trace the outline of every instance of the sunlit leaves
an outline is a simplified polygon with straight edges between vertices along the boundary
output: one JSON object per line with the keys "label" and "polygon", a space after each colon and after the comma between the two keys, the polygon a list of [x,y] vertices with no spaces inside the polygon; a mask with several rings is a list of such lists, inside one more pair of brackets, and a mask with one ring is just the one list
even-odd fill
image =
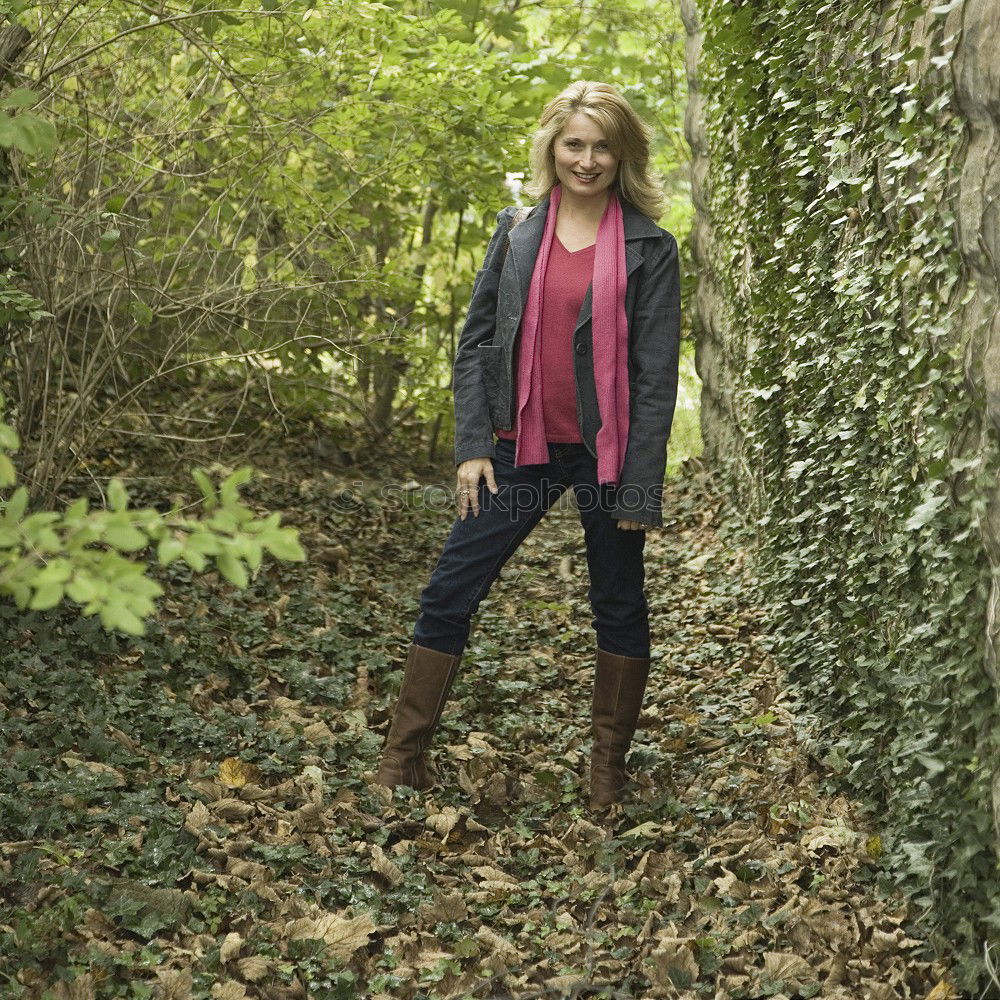
{"label": "sunlit leaves", "polygon": [[[83,615],[99,614],[103,627],[141,636],[145,631],[143,620],[153,613],[162,586],[146,576],[146,566],[125,557],[154,545],[158,562],[165,566],[181,558],[199,573],[213,564],[222,576],[237,587],[246,587],[260,566],[264,550],[278,559],[300,561],[306,558],[295,529],[281,525],[278,511],[260,518],[241,502],[238,491],[253,475],[250,466],[230,472],[217,489],[203,470],[195,470],[207,513],[202,519],[148,509],[130,509],[128,492],[119,480],[112,480],[107,490],[108,509],[90,511],[86,498],[75,500],[63,514],[46,510],[28,514],[29,495],[25,487],[18,487],[6,501],[0,501],[0,593],[12,597],[18,607],[41,611],[54,607],[67,597],[81,605]],[[7,443],[17,440],[8,434]]]}

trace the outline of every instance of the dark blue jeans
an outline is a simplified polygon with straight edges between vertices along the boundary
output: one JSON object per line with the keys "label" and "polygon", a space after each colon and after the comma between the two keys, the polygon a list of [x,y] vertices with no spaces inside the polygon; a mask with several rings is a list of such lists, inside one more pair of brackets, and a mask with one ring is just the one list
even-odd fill
{"label": "dark blue jeans", "polygon": [[482,478],[478,490],[479,515],[469,511],[464,521],[458,515],[428,584],[421,593],[421,609],[414,630],[412,642],[453,655],[461,654],[468,640],[471,619],[511,555],[568,487],[573,485],[585,537],[590,583],[588,593],[598,645],[608,652],[633,657],[649,657],[650,641],[648,606],[644,591],[644,562],[645,530],[621,530],[612,515],[615,485],[597,483],[597,461],[582,443],[547,443],[550,462],[514,467],[515,442],[500,438],[496,442],[493,470],[498,492],[495,496]]}

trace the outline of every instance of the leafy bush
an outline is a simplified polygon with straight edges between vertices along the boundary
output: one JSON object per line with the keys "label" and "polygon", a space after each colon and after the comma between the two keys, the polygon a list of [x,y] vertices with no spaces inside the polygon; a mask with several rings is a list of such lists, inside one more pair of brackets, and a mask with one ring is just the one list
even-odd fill
{"label": "leafy bush", "polygon": [[[99,614],[104,628],[144,635],[143,620],[154,611],[154,599],[162,593],[162,587],[147,575],[147,566],[133,557],[154,544],[160,566],[181,559],[198,573],[211,564],[230,582],[245,588],[252,572],[260,567],[265,550],[278,559],[299,561],[305,559],[295,528],[281,526],[278,511],[260,519],[240,501],[238,490],[253,474],[249,465],[235,470],[216,488],[202,469],[192,473],[201,491],[206,516],[199,518],[183,515],[176,507],[165,514],[150,508],[129,509],[129,493],[119,479],[112,480],[108,492],[108,509],[91,510],[87,497],[76,498],[64,511],[28,511],[29,491],[21,485],[0,506],[0,593],[11,596],[19,608],[45,610],[68,598],[82,605],[82,615]],[[20,444],[12,426],[0,421],[0,489],[16,483],[16,471],[10,456]]]}

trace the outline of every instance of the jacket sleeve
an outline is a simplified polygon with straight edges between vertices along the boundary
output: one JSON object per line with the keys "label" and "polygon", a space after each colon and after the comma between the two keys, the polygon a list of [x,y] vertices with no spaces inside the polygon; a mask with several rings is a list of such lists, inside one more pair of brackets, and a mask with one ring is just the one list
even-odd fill
{"label": "jacket sleeve", "polygon": [[497,226],[488,246],[482,268],[476,274],[469,307],[457,347],[453,369],[453,386],[455,431],[454,454],[456,468],[464,461],[474,458],[494,458],[493,427],[489,415],[478,350],[480,345],[491,342],[495,331],[498,287],[504,247],[512,209],[509,205],[497,214]]}
{"label": "jacket sleeve", "polygon": [[662,500],[667,448],[677,396],[680,343],[680,279],[677,242],[673,234],[667,234],[658,244],[644,271],[633,320],[634,332],[630,345],[635,374],[630,409],[629,431],[624,462],[616,494],[615,518],[634,520],[652,527],[662,527]]}

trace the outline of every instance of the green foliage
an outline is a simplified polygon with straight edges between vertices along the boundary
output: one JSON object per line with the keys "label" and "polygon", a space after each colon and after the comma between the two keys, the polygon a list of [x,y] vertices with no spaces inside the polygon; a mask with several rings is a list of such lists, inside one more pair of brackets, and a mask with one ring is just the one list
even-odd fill
{"label": "green foliage", "polygon": [[[441,450],[451,429],[450,368],[463,308],[498,208],[514,200],[506,180],[527,170],[527,140],[545,101],[573,78],[613,79],[656,130],[657,165],[675,196],[664,224],[683,233],[689,213],[683,134],[683,34],[677,14],[650,0],[625,0],[590,11],[564,5],[441,0],[336,0],[319,8],[295,1],[263,6],[235,3],[222,12],[201,5],[158,19],[117,7],[68,9],[64,18],[48,18],[31,3],[18,6],[36,36],[23,67],[23,79],[43,78],[31,100],[23,89],[11,93],[13,120],[58,122],[58,158],[41,146],[11,146],[19,180],[0,201],[0,251],[18,265],[11,292],[0,277],[0,309],[32,321],[17,328],[0,360],[0,374],[18,387],[10,417],[24,438],[23,466],[40,488],[56,493],[113,431],[190,435],[192,419],[204,434],[270,432],[284,434],[300,420],[358,450],[391,431],[431,435]],[[233,386],[247,387],[235,426],[230,408]],[[75,386],[71,406],[53,386]]]}
{"label": "green foliage", "polygon": [[[955,327],[966,295],[952,212],[964,122],[952,112],[953,85],[947,68],[956,39],[945,27],[946,8],[904,2],[896,35],[884,28],[881,9],[862,2],[741,4],[732,0],[714,0],[706,6],[703,73],[711,166],[712,268],[726,322],[725,352],[716,376],[730,391],[742,438],[724,473],[757,556],[762,600],[767,602],[776,657],[825,722],[823,757],[835,772],[829,786],[865,796],[886,846],[884,886],[904,889],[921,909],[920,926],[941,952],[958,952],[959,988],[975,991],[983,973],[982,944],[1000,934],[1000,891],[988,764],[998,759],[995,692],[984,668],[982,641],[990,576],[979,528],[988,489],[998,478],[998,441],[981,416],[983,401],[968,389],[961,360],[963,331]],[[907,40],[919,20],[920,44]]]}
{"label": "green foliage", "polygon": [[0,147],[6,149],[15,148],[26,154],[33,156],[43,156],[51,154],[54,150],[56,142],[55,130],[51,122],[25,109],[31,107],[38,98],[30,89],[19,87],[0,97]]}
{"label": "green foliage", "polygon": [[40,319],[45,316],[52,316],[49,312],[43,308],[42,302],[16,285],[14,275],[8,271],[0,274],[0,323],[26,323]]}
{"label": "green foliage", "polygon": [[[212,562],[225,579],[239,587],[247,587],[251,572],[258,571],[265,551],[282,560],[304,560],[296,529],[280,526],[280,512],[259,518],[239,498],[238,489],[249,480],[253,470],[245,466],[229,474],[216,490],[205,473],[195,469],[193,476],[202,493],[207,517],[193,518],[174,509],[165,514],[153,509],[129,509],[129,494],[120,480],[112,480],[107,491],[107,510],[91,510],[86,496],[75,499],[63,512],[46,511],[28,512],[28,492],[22,485],[0,503],[0,593],[12,597],[19,608],[40,611],[53,608],[67,597],[81,605],[82,615],[99,615],[104,627],[136,635],[145,634],[144,619],[151,615],[163,587],[147,576],[147,564],[128,558],[155,544],[159,564],[166,567],[179,558],[200,573]],[[17,433],[0,421],[0,487],[12,487],[17,477],[9,455],[19,447]]]}
{"label": "green foliage", "polygon": [[[56,140],[54,128],[50,122],[28,110],[37,100],[35,93],[25,87],[17,87],[0,97],[0,150],[16,149],[29,156],[42,156],[50,154],[54,149]],[[0,269],[0,323],[28,323],[52,316],[38,299],[19,286],[13,268]],[[5,191],[0,197],[0,213],[5,216],[17,202]],[[8,234],[0,232],[0,244],[5,243]],[[6,471],[0,464],[0,483]],[[4,13],[4,6],[0,4],[0,13]]]}

